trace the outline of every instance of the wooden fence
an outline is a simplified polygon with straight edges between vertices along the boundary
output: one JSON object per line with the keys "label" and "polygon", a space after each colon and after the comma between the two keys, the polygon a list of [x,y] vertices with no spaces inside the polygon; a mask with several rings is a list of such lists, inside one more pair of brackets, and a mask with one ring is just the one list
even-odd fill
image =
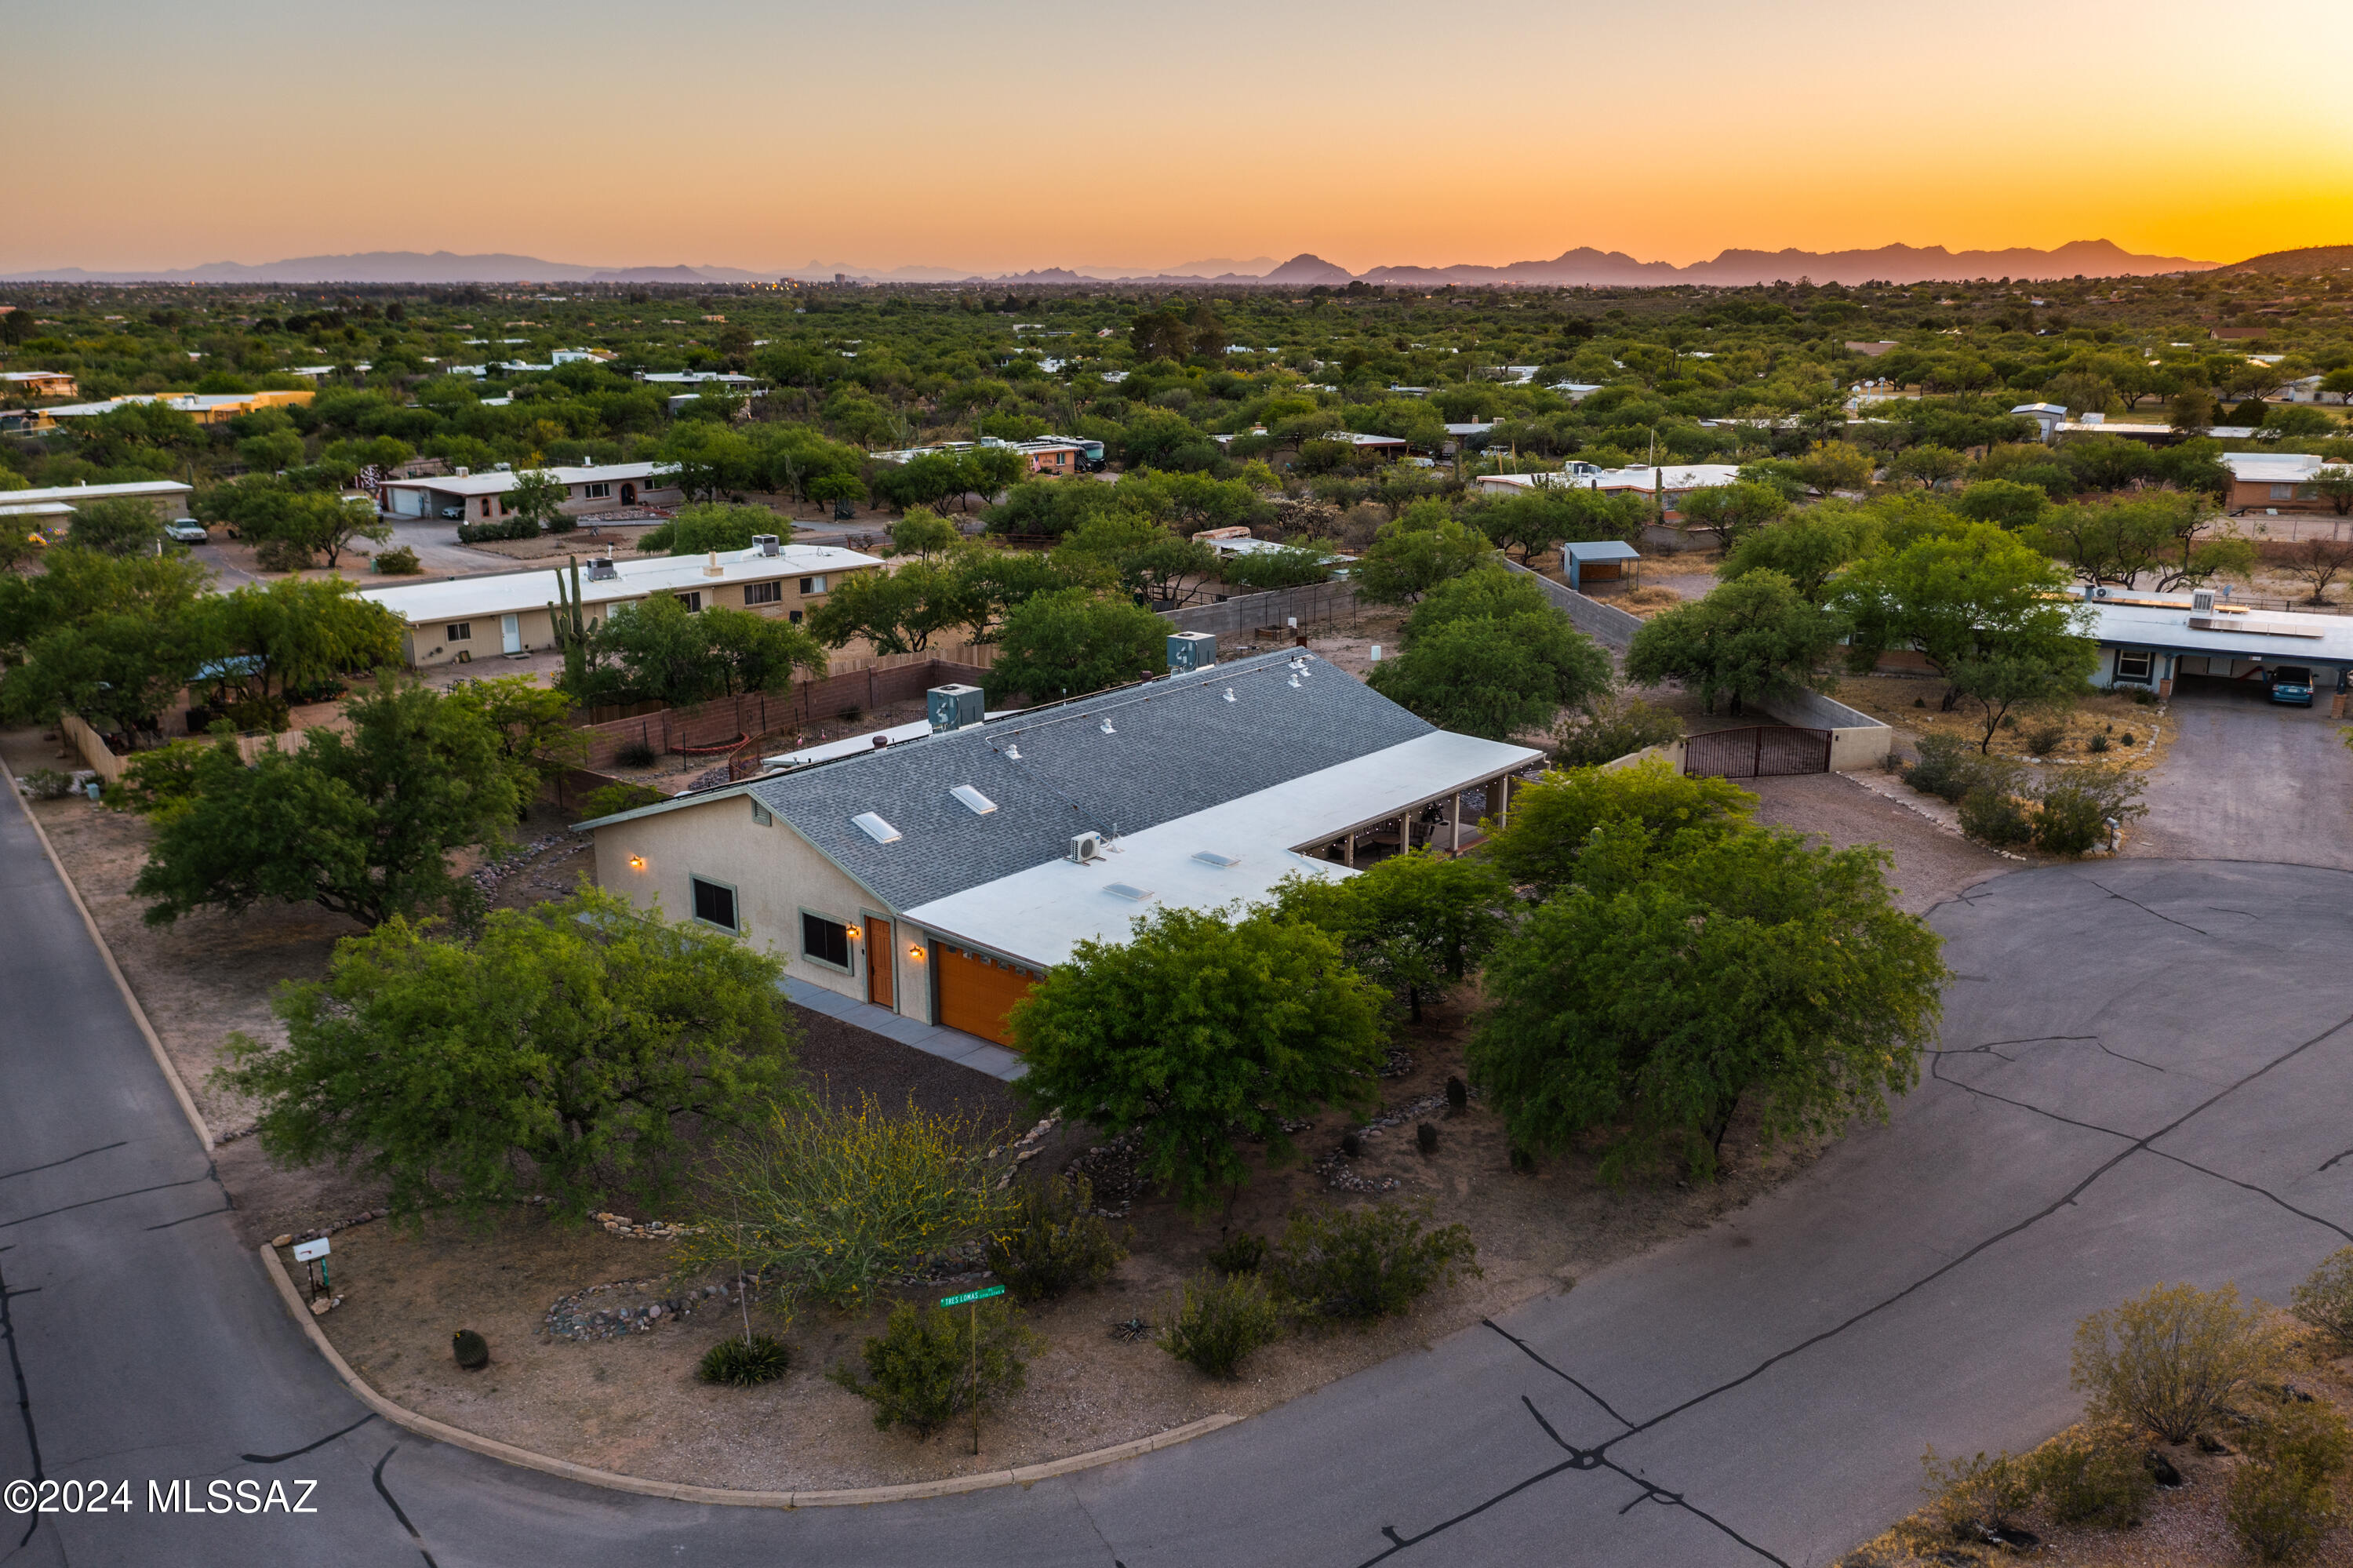
{"label": "wooden fence", "polygon": [[797,683],[787,693],[744,694],[684,708],[670,708],[581,727],[588,747],[577,764],[592,771],[610,767],[623,749],[640,744],[659,754],[724,747],[733,740],[836,717],[852,707],[868,712],[920,695],[933,686],[954,683],[978,684],[987,673],[983,665],[928,655],[901,655],[812,682]]}

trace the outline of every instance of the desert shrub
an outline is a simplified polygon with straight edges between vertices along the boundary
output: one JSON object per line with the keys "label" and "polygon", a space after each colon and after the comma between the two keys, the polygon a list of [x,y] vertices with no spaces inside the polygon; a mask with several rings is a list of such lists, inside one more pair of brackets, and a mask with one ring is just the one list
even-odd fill
{"label": "desert shrub", "polygon": [[653,766],[658,759],[658,755],[652,747],[643,740],[622,745],[616,752],[614,760],[617,766],[632,768],[642,768]]}
{"label": "desert shrub", "polygon": [[2025,738],[2027,747],[2031,754],[2038,758],[2049,757],[2063,747],[2067,735],[2065,725],[2058,722],[2044,722],[2037,725],[2027,732]]}
{"label": "desert shrub", "polygon": [[313,563],[314,552],[307,544],[295,539],[274,535],[260,540],[256,548],[256,564],[261,570],[271,572],[297,572],[306,569]]}
{"label": "desert shrub", "polygon": [[376,553],[373,558],[373,570],[381,575],[419,575],[422,571],[421,564],[414,549],[407,546],[397,546]]}
{"label": "desert shrub", "polygon": [[1280,1338],[1283,1326],[1282,1315],[1263,1280],[1248,1274],[1219,1274],[1208,1271],[1184,1284],[1159,1341],[1168,1352],[1211,1378],[1230,1379],[1249,1354]]}
{"label": "desert shrub", "polygon": [[2146,813],[2147,807],[2137,801],[2145,781],[2122,768],[2084,766],[2071,768],[2043,781],[2037,792],[2039,807],[2032,824],[2036,847],[2052,854],[2079,855],[2106,842],[2109,820],[2122,821]]}
{"label": "desert shrub", "polygon": [[2334,1486],[2278,1467],[2252,1463],[2239,1467],[2229,1478],[2224,1503],[2225,1516],[2242,1543],[2263,1562],[2293,1563],[2309,1559],[2337,1520],[2337,1503]]}
{"label": "desert shrub", "polygon": [[2338,1349],[2353,1349],[2353,1245],[2333,1252],[2304,1282],[2292,1289],[2289,1308],[2295,1318],[2329,1337]]}
{"label": "desert shrub", "polygon": [[2138,1521],[2155,1486],[2132,1432],[2121,1427],[2094,1425],[2071,1429],[2038,1450],[2026,1463],[2032,1487],[2061,1522],[2122,1529]]}
{"label": "desert shrub", "polygon": [[1983,754],[1968,741],[1959,736],[1931,733],[1921,737],[1917,745],[1918,759],[1903,776],[1909,786],[1958,806],[1974,789],[2015,793],[2021,767],[2010,758]]}
{"label": "desert shrub", "polygon": [[2022,804],[2008,792],[1989,788],[1972,789],[1959,802],[1959,822],[1965,833],[1985,843],[2000,848],[2026,842],[2034,836],[2034,829]]}
{"label": "desert shrub", "polygon": [[1435,1125],[1428,1122],[1419,1123],[1416,1129],[1416,1141],[1419,1151],[1424,1155],[1434,1154],[1440,1146],[1440,1134]]}
{"label": "desert shrub", "polygon": [[1461,1076],[1450,1075],[1445,1083],[1444,1089],[1446,1099],[1451,1111],[1458,1113],[1467,1109],[1469,1098],[1468,1086]]}
{"label": "desert shrub", "polygon": [[486,1338],[477,1331],[463,1329],[453,1331],[452,1340],[453,1358],[461,1369],[471,1371],[479,1370],[487,1365],[491,1358]]}
{"label": "desert shrub", "polygon": [[585,821],[633,810],[668,799],[661,791],[647,786],[620,782],[597,787],[580,797],[575,806],[575,821]]}
{"label": "desert shrub", "polygon": [[2095,755],[2106,753],[2111,747],[2111,743],[2105,733],[2093,735],[2085,744],[2085,748],[2088,753]]}
{"label": "desert shrub", "polygon": [[2070,1386],[2089,1393],[2089,1411],[2094,1420],[2129,1424],[2173,1443],[2187,1442],[2273,1371],[2282,1353],[2281,1338],[2256,1307],[2242,1306],[2235,1284],[2209,1292],[2183,1284],[2154,1288],[2109,1310],[2092,1314],[2078,1323],[2073,1348]]}
{"label": "desert shrub", "polygon": [[1261,1268],[1269,1248],[1265,1238],[1253,1232],[1239,1231],[1228,1236],[1208,1251],[1207,1260],[1211,1266],[1229,1275],[1254,1274]]}
{"label": "desert shrub", "polygon": [[1016,1300],[1024,1304],[1056,1298],[1079,1286],[1093,1287],[1108,1277],[1126,1255],[1125,1235],[1092,1210],[1092,1188],[1083,1176],[1064,1182],[1053,1180],[1022,1188],[1011,1216],[987,1244],[984,1259]]}
{"label": "desert shrub", "polygon": [[1020,1390],[1026,1380],[1025,1353],[1033,1353],[1039,1341],[1000,1300],[977,1308],[945,1308],[902,1303],[892,1309],[882,1335],[867,1338],[860,1352],[867,1376],[863,1381],[846,1364],[829,1369],[828,1378],[874,1404],[873,1420],[879,1430],[903,1424],[923,1437],[958,1415],[987,1406],[997,1394]]}
{"label": "desert shrub", "polygon": [[2134,732],[2128,730],[2122,733],[2118,737],[2118,744],[2125,747],[2130,747],[2137,743]]}
{"label": "desert shrub", "polygon": [[22,790],[32,799],[45,800],[63,799],[73,791],[73,781],[69,774],[52,768],[32,768],[21,775],[19,780]]}
{"label": "desert shrub", "polygon": [[456,532],[459,543],[469,545],[491,541],[510,540],[537,537],[542,530],[536,519],[518,514],[503,518],[459,524]]}
{"label": "desert shrub", "polygon": [[986,1153],[1003,1135],[953,1116],[931,1114],[912,1102],[892,1115],[869,1095],[850,1103],[816,1102],[774,1107],[765,1124],[722,1145],[694,1229],[676,1245],[675,1266],[688,1272],[722,1266],[743,1266],[839,1308],[859,1308],[884,1284],[916,1271],[926,1259],[987,1234],[1011,1208]]}
{"label": "desert shrub", "polygon": [[1483,1273],[1475,1263],[1476,1249],[1467,1227],[1460,1224],[1426,1230],[1430,1209],[1385,1202],[1359,1212],[1312,1209],[1293,1215],[1265,1268],[1281,1296],[1303,1311],[1335,1319],[1367,1320],[1405,1311],[1430,1288]]}
{"label": "desert shrub", "polygon": [[712,1346],[699,1361],[696,1373],[700,1381],[737,1387],[754,1386],[779,1379],[790,1369],[790,1351],[783,1341],[764,1334],[743,1337],[731,1336]]}
{"label": "desert shrub", "polygon": [[2336,1482],[2353,1457],[2353,1433],[2333,1405],[2307,1402],[2284,1404],[2242,1431],[2239,1441],[2248,1459],[2231,1476],[2224,1512],[2243,1543],[2266,1562],[2296,1562],[2309,1557],[2340,1516]]}
{"label": "desert shrub", "polygon": [[1589,704],[1577,713],[1560,729],[1553,752],[1553,762],[1559,768],[1595,766],[1680,738],[1683,732],[1682,720],[1669,709],[1630,696]]}
{"label": "desert shrub", "polygon": [[1923,1520],[1936,1538],[1957,1541],[1978,1541],[2005,1525],[2010,1515],[2022,1509],[2032,1499],[2031,1478],[2023,1462],[2006,1453],[1942,1461],[1932,1447],[1923,1455],[1923,1490],[1931,1499],[1922,1511]]}

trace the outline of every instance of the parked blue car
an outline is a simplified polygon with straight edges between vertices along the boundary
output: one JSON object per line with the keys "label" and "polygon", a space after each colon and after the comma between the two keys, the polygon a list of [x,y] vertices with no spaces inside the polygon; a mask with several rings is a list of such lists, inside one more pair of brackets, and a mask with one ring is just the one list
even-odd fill
{"label": "parked blue car", "polygon": [[2270,700],[2276,704],[2311,706],[2314,702],[2312,673],[2308,667],[2277,666],[2269,671]]}

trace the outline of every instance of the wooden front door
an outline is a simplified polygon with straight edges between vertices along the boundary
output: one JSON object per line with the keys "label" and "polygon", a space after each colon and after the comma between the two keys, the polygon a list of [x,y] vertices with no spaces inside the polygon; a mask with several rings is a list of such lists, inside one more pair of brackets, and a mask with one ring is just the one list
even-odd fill
{"label": "wooden front door", "polygon": [[865,919],[868,998],[870,1002],[888,1008],[895,1008],[893,929],[891,922],[870,916]]}

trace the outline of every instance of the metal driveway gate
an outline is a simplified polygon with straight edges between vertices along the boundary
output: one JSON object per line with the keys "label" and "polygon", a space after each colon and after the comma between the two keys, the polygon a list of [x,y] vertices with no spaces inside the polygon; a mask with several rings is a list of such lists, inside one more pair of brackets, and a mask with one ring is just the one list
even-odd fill
{"label": "metal driveway gate", "polygon": [[1689,736],[1685,743],[1685,773],[1739,779],[1829,772],[1831,768],[1831,733],[1828,730],[1778,726],[1725,729]]}

